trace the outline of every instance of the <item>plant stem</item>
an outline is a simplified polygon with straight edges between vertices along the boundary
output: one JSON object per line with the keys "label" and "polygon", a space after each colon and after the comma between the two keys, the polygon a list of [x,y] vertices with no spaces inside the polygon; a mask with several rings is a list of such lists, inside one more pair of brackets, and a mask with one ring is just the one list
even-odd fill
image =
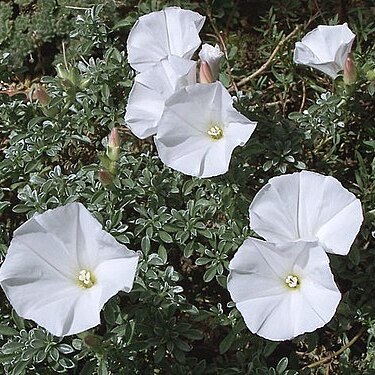
{"label": "plant stem", "polygon": [[346,349],[350,348],[360,337],[363,333],[364,333],[365,329],[363,326],[360,330],[348,343],[332,354],[318,361],[312,363],[302,368],[302,370],[308,368],[314,368],[331,361],[336,357],[343,353]]}

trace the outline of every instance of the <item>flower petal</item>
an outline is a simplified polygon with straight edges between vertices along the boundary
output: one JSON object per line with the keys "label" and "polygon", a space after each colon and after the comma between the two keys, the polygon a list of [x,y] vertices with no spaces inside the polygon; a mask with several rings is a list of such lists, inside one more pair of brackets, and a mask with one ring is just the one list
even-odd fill
{"label": "flower petal", "polygon": [[78,265],[87,264],[88,260],[92,261],[95,250],[95,235],[102,231],[101,225],[81,203],[76,202],[47,211],[42,214],[36,215],[18,228],[15,232],[15,236],[25,235],[23,234],[47,233],[53,237],[53,244],[49,246],[52,251],[55,242],[63,243],[66,249],[79,249],[79,251],[69,251],[70,256],[75,256]]}
{"label": "flower petal", "polygon": [[126,124],[135,135],[140,138],[145,138],[155,134],[157,129],[157,125],[163,111],[165,101],[178,89],[187,85],[194,84],[196,81],[195,68],[196,70],[196,62],[174,56],[169,56],[168,58],[161,61],[149,69],[137,75],[132,89],[129,95],[125,118]]}
{"label": "flower petal", "polygon": [[348,253],[361,225],[363,218],[360,202],[355,196],[343,187],[339,181],[332,177],[306,171],[273,178],[258,192],[250,206],[250,225],[252,229],[269,241],[295,241],[301,239],[307,241],[319,240],[327,252],[343,255]]}
{"label": "flower petal", "polygon": [[[241,246],[229,265],[230,273],[228,280],[228,289],[234,302],[244,318],[246,324],[250,331],[270,340],[287,340],[306,332],[310,332],[327,323],[333,316],[341,297],[336,285],[329,267],[329,260],[323,248],[316,243],[306,242],[301,241],[293,243],[274,244],[250,238]],[[286,279],[290,275],[298,276],[299,285],[294,289],[287,286]]]}
{"label": "flower petal", "polygon": [[[51,247],[46,250],[47,239],[52,236],[45,234],[38,234],[45,239],[41,241],[39,251],[35,251],[32,246],[23,241],[30,242],[30,238],[34,234],[27,234],[20,237],[25,240],[22,241],[18,238],[13,239],[5,260],[0,270],[0,283],[4,291],[18,315],[26,319],[31,319],[37,322],[55,335],[60,335],[64,333],[62,327],[65,321],[64,312],[78,295],[80,287],[74,281],[74,275],[65,275],[65,271],[67,264],[67,260],[64,253],[58,244],[51,242],[55,251],[51,251]],[[64,272],[60,272],[59,268],[63,268]],[[39,241],[35,237],[33,241]],[[48,249],[51,254],[48,256]],[[55,259],[51,256],[56,255]],[[44,307],[47,311],[45,314]]]}
{"label": "flower petal", "polygon": [[297,42],[294,51],[294,61],[298,64],[307,65],[324,72],[334,79],[337,75],[344,67],[345,62],[348,55],[351,50],[355,36],[348,27],[346,23],[342,25],[331,26],[321,25],[304,36],[301,42]]}
{"label": "flower petal", "polygon": [[[245,144],[254,130],[255,124],[237,112],[233,107],[230,95],[220,82],[209,84],[196,84],[185,87],[173,94],[166,102],[164,111],[159,123],[155,143],[161,160],[167,165],[186,174],[201,177],[210,177],[225,173],[228,169],[232,151],[236,146]],[[222,138],[216,139],[211,138],[208,132],[212,126],[218,126],[222,131]]]}
{"label": "flower petal", "polygon": [[121,290],[129,293],[132,288],[133,284],[138,262],[138,256],[135,252],[134,254],[129,254],[129,256],[115,259],[111,259],[103,262],[96,268],[94,272],[98,282],[102,287],[102,293],[101,300],[102,306],[110,298]]}
{"label": "flower petal", "polygon": [[91,288],[85,289],[79,286],[63,289],[57,294],[53,294],[52,286],[50,289],[51,294],[49,303],[37,303],[22,317],[33,320],[53,334],[60,337],[76,334],[87,330],[94,327],[100,323],[100,312],[103,306],[100,302],[102,291],[102,286],[96,285]]}
{"label": "flower petal", "polygon": [[[100,323],[100,311],[106,301],[120,290],[130,291],[138,260],[138,255],[117,242],[111,235],[101,229],[100,223],[96,221],[82,204],[73,203],[33,217],[16,230],[4,262],[0,269],[0,284],[14,308],[21,317],[33,320],[55,335],[64,336],[84,331]],[[78,277],[82,271],[88,274],[91,284],[83,284]]]}
{"label": "flower petal", "polygon": [[250,222],[250,227],[258,234],[262,236],[267,240],[273,242],[288,242],[298,240],[300,238],[297,216],[298,218],[299,188],[299,174],[288,175],[287,181],[284,176],[272,178],[269,181],[255,196],[249,208]]}
{"label": "flower petal", "polygon": [[184,10],[178,7],[170,7],[160,11],[151,13],[140,17],[130,32],[127,43],[128,57],[129,64],[138,72],[142,72],[148,69],[161,60],[171,55],[182,57],[180,58],[190,59],[195,51],[199,46],[201,42],[198,34],[204,24],[205,18],[198,13],[188,10]]}
{"label": "flower petal", "polygon": [[202,61],[207,62],[209,66],[214,80],[218,80],[220,66],[220,62],[224,54],[220,49],[220,48],[216,43],[215,47],[205,43],[206,44],[203,44],[200,52],[199,53],[199,57]]}

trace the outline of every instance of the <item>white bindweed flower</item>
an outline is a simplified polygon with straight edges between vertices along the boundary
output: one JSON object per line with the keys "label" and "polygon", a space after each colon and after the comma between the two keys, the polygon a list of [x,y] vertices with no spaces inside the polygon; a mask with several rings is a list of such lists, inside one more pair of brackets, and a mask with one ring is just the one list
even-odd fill
{"label": "white bindweed flower", "polygon": [[168,7],[166,9],[148,14],[140,17],[130,32],[127,43],[128,59],[129,63],[136,71],[141,72],[145,71],[156,63],[169,56],[172,55],[187,59],[190,59],[199,46],[201,42],[198,34],[204,24],[205,18],[198,13],[188,10],[184,10],[178,7]]}
{"label": "white bindweed flower", "polygon": [[219,81],[211,84],[197,84],[188,86],[178,91],[167,100],[163,114],[159,122],[155,142],[160,159],[168,166],[185,174],[200,177],[210,177],[225,173],[228,169],[231,155],[235,147],[239,145],[243,146],[248,141],[256,126],[256,122],[251,121],[234,109],[232,105],[233,101],[229,93]]}
{"label": "white bindweed flower", "polygon": [[219,76],[220,61],[224,55],[225,54],[221,51],[219,46],[217,45],[214,47],[208,44],[203,44],[200,52],[199,53],[199,58],[200,58],[202,62],[206,62],[208,65],[211,71],[213,81],[217,80]]}
{"label": "white bindweed flower", "polygon": [[144,138],[156,134],[158,122],[164,109],[165,101],[177,90],[187,85],[196,83],[196,62],[178,57],[174,56],[170,56],[152,67],[136,76],[133,87],[129,95],[125,118],[126,124],[135,135],[140,138]]}
{"label": "white bindweed flower", "polygon": [[33,320],[56,336],[63,336],[78,333],[100,324],[100,311],[107,300],[121,290],[129,292],[132,287],[138,261],[138,255],[119,243],[109,234],[102,229],[100,224],[81,203],[72,203],[33,217],[16,230],[4,262],[0,269],[0,283],[13,307],[21,317]]}
{"label": "white bindweed flower", "polygon": [[345,189],[337,179],[308,171],[303,171],[296,173],[271,178],[267,184],[257,193],[249,208],[250,216],[250,227],[258,234],[264,237],[267,241],[276,242],[304,240],[305,241],[319,241],[320,245],[328,252],[343,255],[347,254],[360,228],[363,218],[361,204],[354,194]]}
{"label": "white bindweed flower", "polygon": [[307,34],[305,36],[302,41],[296,43],[294,53],[294,62],[312,67],[321,71],[327,74],[334,79],[337,77],[338,73],[344,68],[345,62],[351,50],[355,35],[349,28],[345,22],[343,25],[331,26],[321,25]]}
{"label": "white bindweed flower", "polygon": [[251,332],[255,333],[267,339],[278,341],[291,339],[305,332],[311,332],[329,322],[333,316],[340,301],[341,295],[334,281],[329,265],[329,260],[324,250],[316,243],[305,242],[301,241],[292,243],[273,244],[252,238],[248,238],[239,249],[229,264],[230,273],[227,286],[232,298]]}

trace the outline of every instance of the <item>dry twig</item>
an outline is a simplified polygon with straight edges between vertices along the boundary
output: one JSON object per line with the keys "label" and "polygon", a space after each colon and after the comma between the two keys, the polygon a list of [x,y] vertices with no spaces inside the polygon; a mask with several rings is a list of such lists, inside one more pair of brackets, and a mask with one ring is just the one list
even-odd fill
{"label": "dry twig", "polygon": [[314,14],[316,15],[310,17],[310,18],[305,25],[297,25],[292,32],[287,35],[278,42],[278,43],[265,63],[257,70],[249,76],[244,78],[237,83],[237,86],[240,87],[246,84],[250,81],[263,73],[271,64],[273,60],[283,45],[295,36],[302,27],[306,28],[311,24],[314,19],[318,17],[318,14]]}
{"label": "dry twig", "polygon": [[280,40],[271,54],[267,61],[256,71],[249,76],[244,78],[237,83],[237,86],[240,87],[246,84],[251,80],[262,74],[270,65],[282,46],[288,41],[296,35],[301,28],[301,25],[297,25],[293,31],[289,34]]}
{"label": "dry twig", "polygon": [[303,369],[310,368],[314,368],[319,366],[330,362],[336,357],[343,353],[346,349],[350,348],[361,336],[364,332],[365,328],[362,327],[360,330],[348,343],[332,354],[318,361],[312,363],[304,367],[303,368]]}

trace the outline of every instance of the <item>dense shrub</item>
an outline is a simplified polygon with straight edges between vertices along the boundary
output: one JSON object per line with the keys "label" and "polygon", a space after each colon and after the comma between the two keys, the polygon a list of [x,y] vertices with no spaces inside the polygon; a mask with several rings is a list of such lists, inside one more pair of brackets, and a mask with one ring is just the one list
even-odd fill
{"label": "dense shrub", "polygon": [[[0,77],[3,81],[0,104],[0,255],[4,258],[14,230],[33,214],[74,201],[81,201],[117,240],[142,253],[138,274],[132,293],[115,295],[106,305],[102,313],[102,324],[89,332],[61,339],[17,316],[3,294],[0,302],[0,361],[6,374],[256,374],[373,374],[375,370],[375,305],[373,301],[375,265],[374,231],[375,219],[375,132],[374,123],[375,61],[373,9],[367,1],[340,2],[341,6],[332,1],[319,5],[317,1],[261,1],[170,2],[162,1],[116,2],[92,6],[83,1],[73,3],[78,9],[66,8],[70,1],[12,1],[0,4]],[[334,176],[361,200],[366,219],[348,257],[330,255],[333,272],[343,297],[335,318],[325,327],[287,342],[271,342],[250,333],[226,290],[229,261],[245,238],[252,234],[248,226],[248,207],[256,192],[273,176],[307,169]],[[208,16],[201,38],[207,43],[223,42],[227,51],[219,78],[235,95],[237,109],[259,124],[247,146],[235,150],[228,174],[210,179],[191,178],[164,166],[159,159],[151,139],[142,141],[134,137],[124,125],[125,105],[135,75],[127,63],[125,44],[128,32],[139,16],[172,4],[195,10]],[[340,76],[334,83],[321,73],[294,64],[292,58],[293,43],[318,24],[335,24],[346,20],[357,36],[354,52],[359,77],[355,85],[345,86]],[[122,137],[122,150],[113,184],[105,187],[98,178],[109,131],[118,126]],[[50,98],[44,103],[35,91],[41,84]],[[51,47],[44,58],[35,58],[47,44]],[[41,65],[37,68],[24,63],[30,56]],[[16,77],[21,68],[27,74]],[[62,41],[66,51],[62,56]]]}

